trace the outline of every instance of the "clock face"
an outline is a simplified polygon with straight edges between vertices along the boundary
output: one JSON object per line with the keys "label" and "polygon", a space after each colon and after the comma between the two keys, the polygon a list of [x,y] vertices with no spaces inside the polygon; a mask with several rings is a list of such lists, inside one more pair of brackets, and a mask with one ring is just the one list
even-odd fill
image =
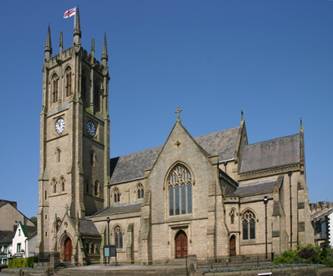
{"label": "clock face", "polygon": [[94,123],[95,122],[89,121],[86,124],[86,129],[88,134],[93,137],[94,135],[95,137],[96,131],[96,127]]}
{"label": "clock face", "polygon": [[55,129],[58,134],[61,134],[64,130],[65,126],[65,122],[63,118],[61,117],[60,119],[59,117],[56,121],[55,125]]}

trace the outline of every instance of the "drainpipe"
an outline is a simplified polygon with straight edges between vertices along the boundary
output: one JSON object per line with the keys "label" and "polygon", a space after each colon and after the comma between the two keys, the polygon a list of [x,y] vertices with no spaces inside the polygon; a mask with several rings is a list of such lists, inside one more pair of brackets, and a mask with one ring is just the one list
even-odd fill
{"label": "drainpipe", "polygon": [[292,173],[290,172],[288,173],[289,179],[289,188],[290,204],[290,249],[292,249],[292,244],[293,228],[293,222],[292,218],[293,220],[292,209],[292,190],[291,179]]}

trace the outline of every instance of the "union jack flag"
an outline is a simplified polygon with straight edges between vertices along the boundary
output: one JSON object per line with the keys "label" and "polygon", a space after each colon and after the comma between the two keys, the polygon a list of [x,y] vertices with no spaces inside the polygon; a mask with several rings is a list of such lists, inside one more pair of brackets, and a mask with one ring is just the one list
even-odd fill
{"label": "union jack flag", "polygon": [[69,9],[64,12],[64,19],[66,19],[75,15],[76,13],[76,7]]}

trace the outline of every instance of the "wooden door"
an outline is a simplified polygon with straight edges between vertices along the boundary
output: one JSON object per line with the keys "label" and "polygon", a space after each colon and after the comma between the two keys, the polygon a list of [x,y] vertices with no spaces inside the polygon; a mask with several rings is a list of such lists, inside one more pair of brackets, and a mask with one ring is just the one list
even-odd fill
{"label": "wooden door", "polygon": [[230,256],[236,256],[236,240],[235,235],[232,235],[230,238],[229,244]]}
{"label": "wooden door", "polygon": [[178,258],[182,258],[187,256],[187,237],[184,231],[179,231],[176,236],[175,239],[175,257]]}
{"label": "wooden door", "polygon": [[72,243],[70,238],[69,237],[65,240],[64,245],[64,261],[69,262],[71,262],[72,252]]}

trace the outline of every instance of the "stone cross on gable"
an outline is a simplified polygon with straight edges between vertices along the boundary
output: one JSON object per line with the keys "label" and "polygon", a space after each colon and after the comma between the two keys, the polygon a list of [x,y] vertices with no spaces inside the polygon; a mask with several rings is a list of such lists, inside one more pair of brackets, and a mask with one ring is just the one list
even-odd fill
{"label": "stone cross on gable", "polygon": [[180,114],[183,110],[179,107],[177,107],[175,112],[176,114],[176,121],[180,122],[181,120]]}

